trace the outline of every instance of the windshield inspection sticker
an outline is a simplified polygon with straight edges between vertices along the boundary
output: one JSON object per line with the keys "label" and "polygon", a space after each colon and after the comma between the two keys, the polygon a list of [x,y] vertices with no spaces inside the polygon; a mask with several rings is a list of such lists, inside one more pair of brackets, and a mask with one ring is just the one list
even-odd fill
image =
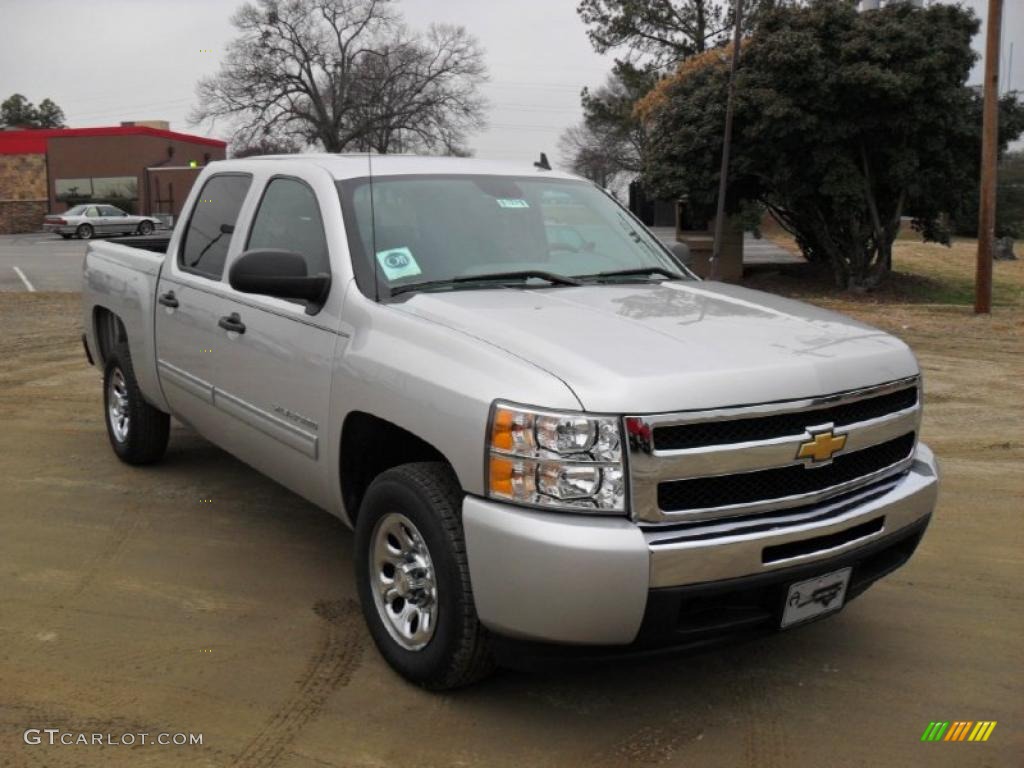
{"label": "windshield inspection sticker", "polygon": [[522,199],[518,199],[496,198],[496,201],[500,208],[519,209],[525,209],[530,207],[527,201]]}
{"label": "windshield inspection sticker", "polygon": [[409,249],[405,247],[376,252],[376,257],[388,280],[392,281],[422,274],[422,271]]}

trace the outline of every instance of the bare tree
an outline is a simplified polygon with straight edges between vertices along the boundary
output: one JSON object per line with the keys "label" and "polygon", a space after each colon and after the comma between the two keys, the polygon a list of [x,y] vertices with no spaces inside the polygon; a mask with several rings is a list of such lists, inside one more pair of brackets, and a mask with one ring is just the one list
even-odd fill
{"label": "bare tree", "polygon": [[620,148],[620,140],[608,132],[593,129],[585,122],[565,130],[559,140],[559,150],[572,172],[589,179],[604,188],[610,188],[623,171],[623,167],[615,158]]}
{"label": "bare tree", "polygon": [[258,0],[243,5],[231,20],[241,34],[230,43],[219,74],[200,81],[197,87],[199,102],[188,118],[194,124],[226,119],[236,124],[235,142],[257,146],[265,138],[321,146],[327,151],[363,150],[392,151],[397,146],[425,151],[452,151],[463,144],[468,133],[482,125],[485,105],[477,90],[485,78],[483,54],[475,40],[461,27],[433,26],[426,35],[412,33],[404,26],[392,0]]}
{"label": "bare tree", "polygon": [[302,149],[301,145],[289,139],[283,139],[272,136],[266,136],[260,138],[257,142],[243,146],[232,142],[231,149],[231,158],[239,158],[266,155],[291,154],[299,153]]}
{"label": "bare tree", "polygon": [[582,93],[584,119],[581,124],[570,128],[560,137],[559,146],[560,152],[574,171],[605,187],[612,187],[617,179],[623,176],[636,177],[642,170],[642,157],[648,138],[645,124],[634,114],[636,102],[646,94],[657,80],[652,70],[639,70],[627,64],[619,63],[603,85],[593,90],[585,88]]}
{"label": "bare tree", "polygon": [[464,140],[469,132],[482,128],[486,104],[476,87],[486,79],[486,70],[482,53],[473,38],[460,26],[432,25],[425,36],[407,34],[403,31],[360,64],[360,93],[356,108],[359,123],[369,126],[369,133],[358,142],[363,149],[371,149],[380,153],[440,150],[448,154],[465,153]]}

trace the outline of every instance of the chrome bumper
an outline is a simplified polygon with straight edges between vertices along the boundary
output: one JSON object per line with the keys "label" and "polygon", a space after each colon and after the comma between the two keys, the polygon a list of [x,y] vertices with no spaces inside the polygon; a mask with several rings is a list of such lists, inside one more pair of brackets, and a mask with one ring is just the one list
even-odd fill
{"label": "chrome bumper", "polygon": [[[471,497],[464,499],[463,519],[474,598],[481,622],[494,632],[516,638],[561,643],[596,645],[628,644],[637,637],[652,589],[721,581],[825,561],[879,541],[929,516],[937,499],[938,475],[934,455],[920,443],[908,472],[882,491],[845,500],[821,516],[794,524],[737,533],[714,531],[700,532],[642,528],[628,520],[539,512]],[[767,551],[784,555],[767,557]]]}

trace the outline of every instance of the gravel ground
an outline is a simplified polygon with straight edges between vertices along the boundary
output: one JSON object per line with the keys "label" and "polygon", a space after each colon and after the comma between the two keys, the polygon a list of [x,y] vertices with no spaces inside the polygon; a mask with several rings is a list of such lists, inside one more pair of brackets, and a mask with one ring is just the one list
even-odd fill
{"label": "gravel ground", "polygon": [[[85,365],[78,339],[78,297],[72,294],[0,294],[0,725],[0,766],[452,766],[978,766],[1020,766],[1024,748],[1022,565],[1024,561],[1024,327],[1007,309],[988,321],[972,318],[967,309],[850,307],[864,318],[885,324],[913,344],[927,375],[924,436],[940,456],[945,479],[938,513],[914,559],[834,618],[774,638],[691,657],[542,674],[506,672],[467,691],[435,696],[410,687],[389,671],[372,646],[356,608],[350,556],[351,536],[339,522],[265,479],[184,428],[174,427],[169,455],[161,465],[139,470],[119,463],[106,445],[98,373]],[[28,746],[22,740],[26,728],[58,728],[75,733],[202,732],[203,746]],[[923,744],[918,740],[930,720],[998,720],[989,742]]]}

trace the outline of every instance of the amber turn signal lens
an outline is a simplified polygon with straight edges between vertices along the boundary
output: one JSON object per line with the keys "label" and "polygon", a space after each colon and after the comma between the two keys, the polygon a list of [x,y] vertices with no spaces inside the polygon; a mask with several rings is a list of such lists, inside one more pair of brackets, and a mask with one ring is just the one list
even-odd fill
{"label": "amber turn signal lens", "polygon": [[498,409],[495,413],[492,427],[491,446],[501,450],[511,450],[513,446],[513,435],[514,413],[508,410]]}
{"label": "amber turn signal lens", "polygon": [[511,496],[513,492],[513,486],[512,479],[514,472],[514,465],[512,460],[492,456],[490,460],[490,491],[493,493]]}

